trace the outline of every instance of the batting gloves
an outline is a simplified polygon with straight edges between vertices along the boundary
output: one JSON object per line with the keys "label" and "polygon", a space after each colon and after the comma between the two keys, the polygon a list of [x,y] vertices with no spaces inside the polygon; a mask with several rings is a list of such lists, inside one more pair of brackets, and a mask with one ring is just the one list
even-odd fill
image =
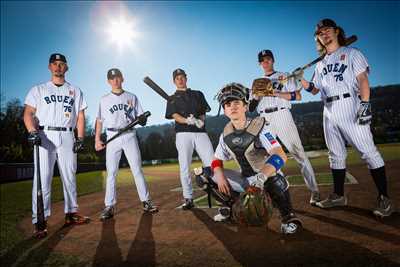
{"label": "batting gloves", "polygon": [[138,117],[138,122],[141,126],[145,126],[147,123],[147,117],[143,114]]}
{"label": "batting gloves", "polygon": [[78,137],[73,146],[73,152],[76,153],[77,153],[83,150],[84,148],[84,142],[83,144],[84,138],[80,137]]}
{"label": "batting gloves", "polygon": [[358,125],[365,125],[370,124],[372,120],[372,116],[371,105],[369,101],[361,101],[357,113],[357,117],[356,117]]}
{"label": "batting gloves", "polygon": [[32,145],[41,145],[41,141],[38,131],[33,131],[29,133],[28,138],[28,142]]}

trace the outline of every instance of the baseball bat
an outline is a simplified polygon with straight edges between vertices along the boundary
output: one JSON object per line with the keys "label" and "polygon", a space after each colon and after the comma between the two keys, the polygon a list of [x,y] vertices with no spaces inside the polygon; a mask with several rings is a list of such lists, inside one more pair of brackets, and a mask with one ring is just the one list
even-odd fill
{"label": "baseball bat", "polygon": [[37,197],[36,201],[37,211],[37,221],[38,231],[42,231],[46,229],[45,221],[44,208],[43,196],[42,191],[42,186],[40,170],[39,146],[40,145],[35,145],[34,147],[36,156],[36,161],[35,165],[36,171],[37,194],[36,197]]}
{"label": "baseball bat", "polygon": [[[107,144],[121,135],[135,126],[139,123],[139,119],[137,117],[136,119],[126,126],[118,131],[118,133],[113,136],[113,137],[106,141],[104,145],[108,145]],[[147,111],[142,114],[143,115],[148,117],[152,114],[148,111]]]}
{"label": "baseball bat", "polygon": [[143,79],[144,83],[145,83],[158,94],[166,100],[168,101],[169,97],[169,95],[159,86],[149,77],[147,76]]}
{"label": "baseball bat", "polygon": [[[307,64],[301,67],[296,69],[296,70],[286,77],[283,79],[287,81],[288,79],[296,77],[299,71],[303,71],[308,68],[314,65],[320,61],[325,57],[326,53],[324,53],[319,57]],[[346,39],[346,46],[350,45],[357,41],[358,39],[356,35],[353,35]]]}

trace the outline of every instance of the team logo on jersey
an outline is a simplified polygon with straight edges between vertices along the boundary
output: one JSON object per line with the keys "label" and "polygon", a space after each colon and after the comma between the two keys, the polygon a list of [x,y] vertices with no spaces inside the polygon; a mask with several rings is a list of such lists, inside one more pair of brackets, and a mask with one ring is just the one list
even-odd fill
{"label": "team logo on jersey", "polygon": [[276,140],[270,132],[268,132],[264,134],[264,135],[271,144],[272,145],[273,145],[278,142]]}
{"label": "team logo on jersey", "polygon": [[241,137],[236,137],[232,139],[232,143],[236,145],[238,145],[242,144],[243,141]]}
{"label": "team logo on jersey", "polygon": [[342,63],[336,63],[334,64],[327,64],[322,70],[322,75],[321,73],[322,78],[328,74],[333,73],[333,75],[335,78],[336,82],[339,81],[343,81],[343,74],[347,68],[348,66]]}
{"label": "team logo on jersey", "polygon": [[340,57],[341,62],[342,61],[345,60],[345,56],[346,58],[345,54],[342,54]]}

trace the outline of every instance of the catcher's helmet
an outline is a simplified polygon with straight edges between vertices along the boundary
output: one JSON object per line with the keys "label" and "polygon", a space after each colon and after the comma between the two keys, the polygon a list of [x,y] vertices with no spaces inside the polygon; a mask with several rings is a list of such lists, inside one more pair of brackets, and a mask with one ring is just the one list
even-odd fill
{"label": "catcher's helmet", "polygon": [[227,101],[236,100],[241,100],[247,104],[249,100],[249,89],[239,83],[230,83],[226,85],[221,89],[220,89],[218,93],[215,97],[218,101],[222,108]]}

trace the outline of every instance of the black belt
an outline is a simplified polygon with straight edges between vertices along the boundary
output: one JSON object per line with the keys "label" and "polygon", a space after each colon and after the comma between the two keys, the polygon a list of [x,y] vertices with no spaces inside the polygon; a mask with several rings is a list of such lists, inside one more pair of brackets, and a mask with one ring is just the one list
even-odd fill
{"label": "black belt", "polygon": [[333,96],[326,98],[326,102],[328,103],[338,100],[342,97],[343,98],[347,98],[351,96],[350,93],[344,93],[346,94]]}
{"label": "black belt", "polygon": [[71,127],[61,127],[45,126],[39,126],[39,129],[42,130],[60,131],[73,131],[73,128]]}
{"label": "black belt", "polygon": [[[108,131],[114,132],[118,132],[124,128],[117,129],[119,128],[107,128]],[[135,129],[132,128],[127,131],[132,131]]]}
{"label": "black belt", "polygon": [[260,112],[261,113],[270,113],[280,110],[285,109],[285,107],[281,107],[281,108],[276,107],[274,108],[266,109]]}

